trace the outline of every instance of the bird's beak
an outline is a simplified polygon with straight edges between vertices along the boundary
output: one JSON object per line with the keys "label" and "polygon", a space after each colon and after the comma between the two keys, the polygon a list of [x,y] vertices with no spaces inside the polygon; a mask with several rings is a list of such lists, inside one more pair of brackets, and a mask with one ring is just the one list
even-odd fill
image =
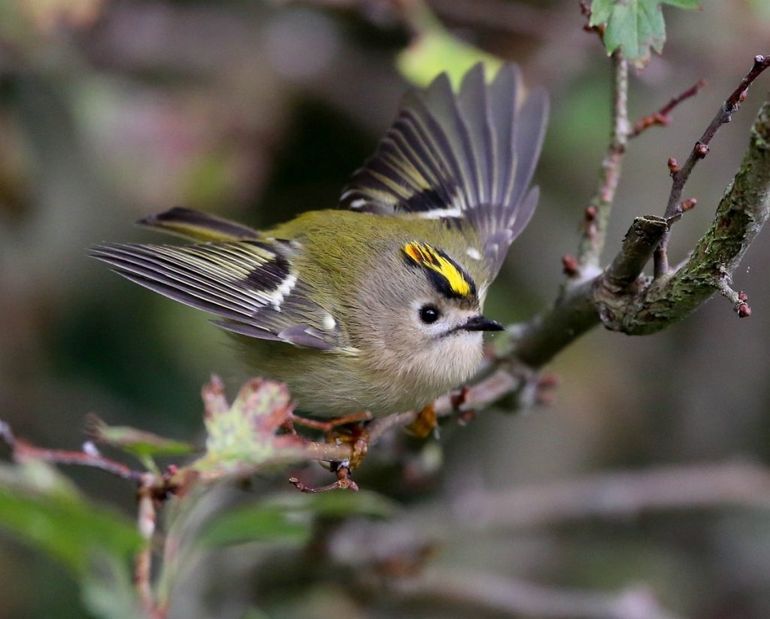
{"label": "bird's beak", "polygon": [[487,318],[482,315],[478,315],[470,318],[459,328],[461,329],[469,331],[499,331],[504,330],[504,327],[496,321]]}

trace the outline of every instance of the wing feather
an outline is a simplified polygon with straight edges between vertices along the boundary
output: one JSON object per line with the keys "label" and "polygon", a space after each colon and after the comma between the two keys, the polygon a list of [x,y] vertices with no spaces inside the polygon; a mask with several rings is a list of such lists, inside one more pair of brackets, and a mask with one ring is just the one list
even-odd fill
{"label": "wing feather", "polygon": [[512,241],[524,228],[533,214],[538,195],[530,186],[544,137],[548,106],[547,97],[542,90],[534,89],[525,96],[519,69],[514,65],[503,66],[490,84],[485,83],[483,67],[479,63],[465,75],[458,93],[454,93],[445,73],[436,78],[426,90],[407,93],[395,121],[371,158],[353,176],[341,197],[342,204],[352,210],[467,222],[472,233],[482,242],[490,279],[496,275]]}
{"label": "wing feather", "polygon": [[213,314],[217,317],[215,324],[228,331],[254,338],[287,342],[299,346],[327,350],[340,346],[340,334],[335,323],[329,328],[329,313],[312,300],[309,286],[298,278],[289,258],[278,248],[278,243],[265,240],[242,240],[225,242],[211,242],[185,246],[134,244],[107,244],[94,247],[90,254],[110,265],[113,270],[130,280],[172,299]]}
{"label": "wing feather", "polygon": [[138,223],[144,226],[158,229],[173,234],[201,241],[226,241],[246,239],[256,239],[260,236],[257,230],[221,217],[182,207],[175,207],[161,213],[151,215],[141,219]]}

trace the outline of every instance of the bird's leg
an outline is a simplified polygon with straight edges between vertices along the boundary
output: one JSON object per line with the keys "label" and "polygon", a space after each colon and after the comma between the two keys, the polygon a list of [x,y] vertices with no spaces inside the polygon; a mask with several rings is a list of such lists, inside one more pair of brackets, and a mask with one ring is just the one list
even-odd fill
{"label": "bird's leg", "polygon": [[359,467],[367,453],[368,447],[369,435],[362,421],[359,423],[348,425],[343,428],[334,429],[326,433],[326,441],[330,443],[350,445],[351,451],[351,456],[348,465],[349,471]]}
{"label": "bird's leg", "polygon": [[425,439],[436,429],[438,425],[437,416],[434,404],[431,403],[419,411],[415,420],[406,427],[407,432],[418,438]]}
{"label": "bird's leg", "polygon": [[287,431],[297,434],[293,426],[300,425],[318,431],[323,432],[327,443],[344,444],[351,445],[351,456],[348,462],[343,467],[338,463],[333,463],[333,470],[339,470],[345,467],[349,472],[361,465],[368,450],[368,434],[363,424],[372,419],[372,415],[367,411],[360,411],[344,416],[323,421],[311,419],[291,414],[288,420]]}
{"label": "bird's leg", "polygon": [[360,411],[343,416],[323,421],[304,417],[291,413],[288,420],[295,425],[299,425],[328,434],[338,427],[371,420],[373,416],[367,411]]}

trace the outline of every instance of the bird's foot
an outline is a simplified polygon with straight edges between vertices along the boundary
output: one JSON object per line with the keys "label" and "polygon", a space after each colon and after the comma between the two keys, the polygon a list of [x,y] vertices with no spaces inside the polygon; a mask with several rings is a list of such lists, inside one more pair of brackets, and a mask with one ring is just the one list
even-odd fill
{"label": "bird's foot", "polygon": [[331,433],[337,428],[351,424],[364,422],[372,419],[371,413],[367,411],[358,411],[347,415],[322,421],[305,417],[291,413],[288,421],[292,426],[297,425],[320,431],[327,435]]}
{"label": "bird's foot", "polygon": [[405,428],[407,432],[418,438],[425,439],[435,431],[438,426],[437,416],[435,406],[431,403],[419,411],[415,420]]}
{"label": "bird's foot", "polygon": [[321,493],[339,489],[357,492],[359,488],[355,481],[351,478],[350,473],[351,467],[348,461],[335,463],[333,468],[337,478],[334,482],[323,486],[315,487],[309,486],[300,481],[297,477],[290,477],[288,481],[299,491],[305,493]]}
{"label": "bird's foot", "polygon": [[350,446],[351,450],[351,456],[346,466],[351,470],[358,468],[363,461],[368,451],[368,447],[369,435],[364,424],[361,422],[354,424],[349,424],[343,427],[326,432],[326,442],[336,444],[345,444]]}

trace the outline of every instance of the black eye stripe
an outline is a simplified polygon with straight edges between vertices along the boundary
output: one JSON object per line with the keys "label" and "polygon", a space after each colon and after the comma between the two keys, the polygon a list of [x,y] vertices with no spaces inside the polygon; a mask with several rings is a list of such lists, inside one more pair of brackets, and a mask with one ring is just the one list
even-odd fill
{"label": "black eye stripe", "polygon": [[426,324],[431,324],[436,322],[440,318],[441,314],[440,311],[433,305],[429,304],[421,307],[419,311],[419,315],[422,322]]}

